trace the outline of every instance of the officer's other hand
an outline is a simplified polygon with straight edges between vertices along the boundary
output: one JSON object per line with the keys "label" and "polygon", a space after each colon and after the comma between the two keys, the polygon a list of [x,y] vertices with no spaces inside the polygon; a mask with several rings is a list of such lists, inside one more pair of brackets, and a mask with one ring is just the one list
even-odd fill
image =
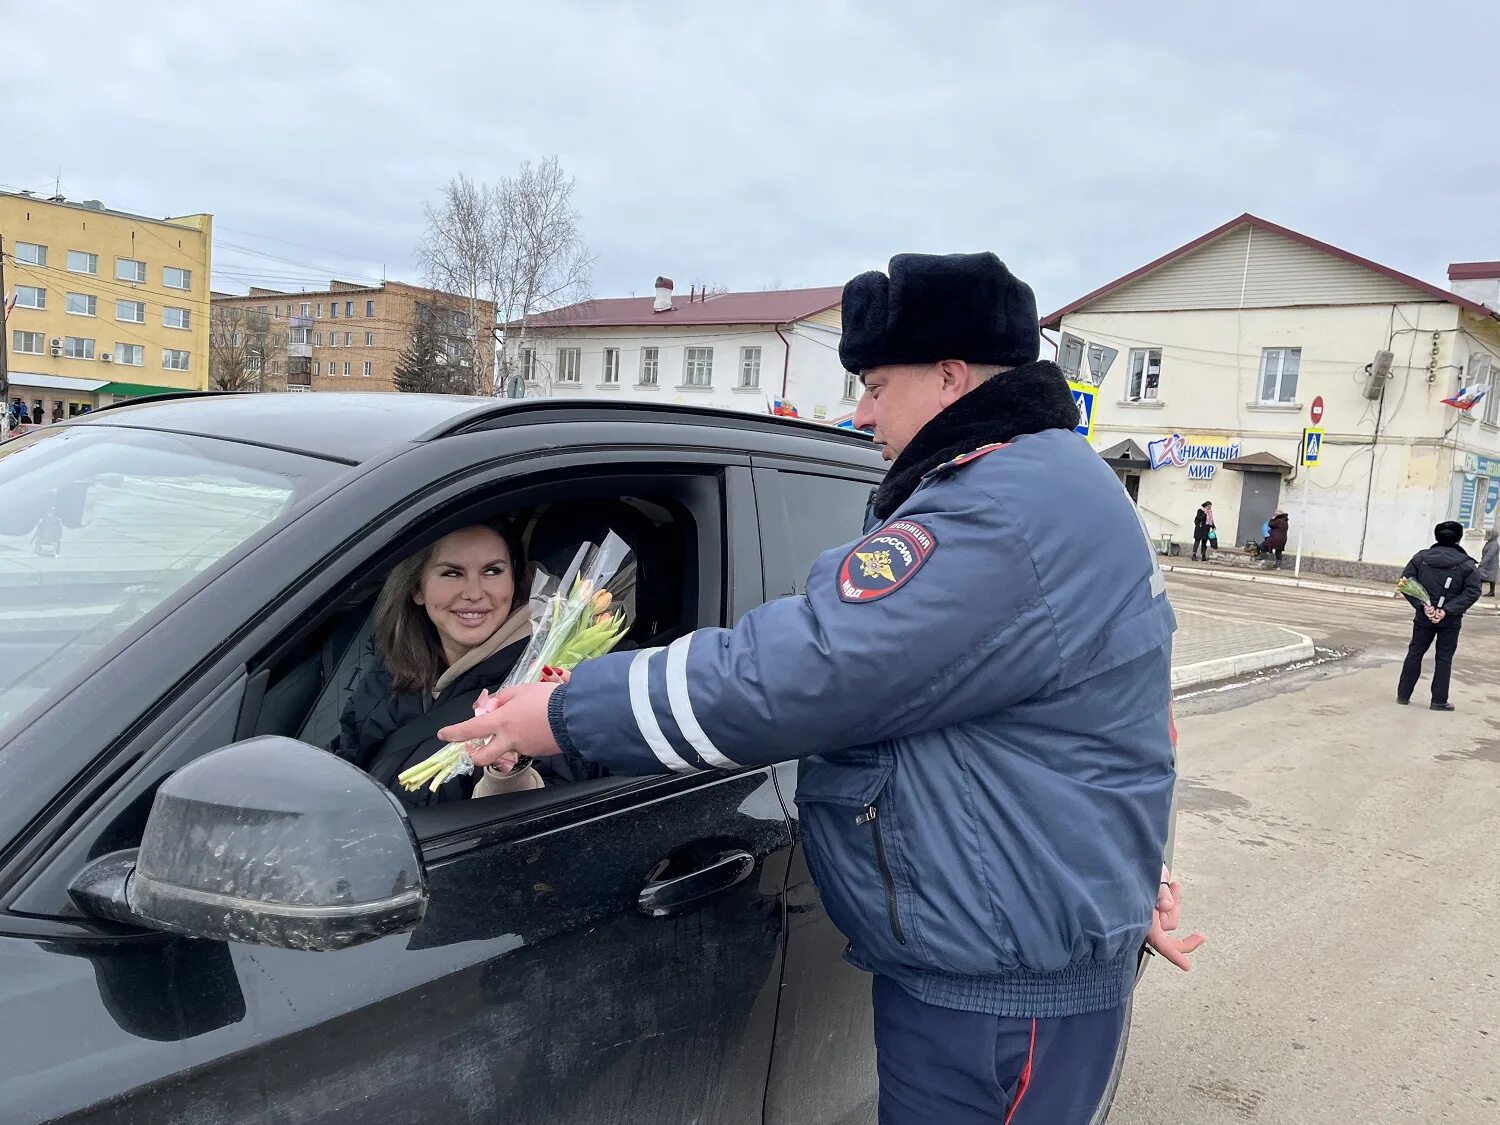
{"label": "officer's other hand", "polygon": [[552,734],[548,716],[549,700],[559,684],[550,682],[525,684],[500,692],[496,709],[466,721],[441,729],[437,736],[445,742],[471,743],[466,749],[477,766],[498,766],[503,770],[513,768],[519,756],[540,757],[555,755],[561,752]]}
{"label": "officer's other hand", "polygon": [[1158,888],[1158,899],[1153,914],[1153,922],[1146,939],[1149,948],[1183,971],[1191,971],[1191,963],[1188,957],[1207,941],[1204,935],[1196,933],[1180,939],[1170,936],[1180,923],[1181,907],[1181,888],[1179,882],[1170,880],[1164,868],[1162,884]]}

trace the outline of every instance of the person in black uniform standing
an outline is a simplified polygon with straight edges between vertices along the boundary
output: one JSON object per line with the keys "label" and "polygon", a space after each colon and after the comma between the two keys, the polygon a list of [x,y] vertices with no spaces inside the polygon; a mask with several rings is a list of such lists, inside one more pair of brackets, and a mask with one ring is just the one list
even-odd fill
{"label": "person in black uniform standing", "polygon": [[1464,532],[1463,526],[1455,521],[1446,521],[1435,526],[1435,544],[1413,556],[1403,571],[1403,578],[1410,578],[1419,583],[1431,598],[1431,605],[1407,596],[1416,610],[1411,640],[1398,685],[1397,703],[1407,705],[1420,677],[1426,651],[1437,641],[1432,683],[1431,708],[1436,711],[1452,711],[1456,709],[1448,699],[1452,660],[1457,648],[1463,615],[1481,596],[1482,586],[1477,563],[1460,545]]}

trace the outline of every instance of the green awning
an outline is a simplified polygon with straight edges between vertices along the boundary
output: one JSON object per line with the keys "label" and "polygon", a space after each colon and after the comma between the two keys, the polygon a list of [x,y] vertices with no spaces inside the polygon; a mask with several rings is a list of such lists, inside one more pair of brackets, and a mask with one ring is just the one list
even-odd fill
{"label": "green awning", "polygon": [[97,389],[97,394],[119,397],[142,397],[165,394],[179,394],[192,388],[161,386],[121,382],[109,382]]}

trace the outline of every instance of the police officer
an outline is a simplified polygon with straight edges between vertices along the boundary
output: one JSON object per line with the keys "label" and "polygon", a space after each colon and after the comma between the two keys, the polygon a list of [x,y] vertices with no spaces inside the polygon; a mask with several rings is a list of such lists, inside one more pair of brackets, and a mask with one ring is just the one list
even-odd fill
{"label": "police officer", "polygon": [[[808,860],[828,913],[849,940],[847,959],[872,973],[882,1123],[1079,1123],[1090,1120],[1110,1075],[1154,905],[1175,914],[1175,888],[1161,878],[1174,780],[1170,702],[1171,608],[1140,519],[1114,474],[1075,431],[1078,412],[1060,368],[1037,360],[1040,340],[1034,294],[991,253],[952,256],[902,255],[844,287],[841,360],[865,385],[854,424],[872,430],[892,468],[873,497],[867,535],[815,562],[803,596],[771,601],[731,629],[701,629],[662,649],[611,655],[582,664],[567,685],[523,685],[496,711],[441,732],[453,741],[495,736],[472,756],[483,764],[568,751],[620,775],[726,769],[800,758],[796,797]],[[1178,964],[1201,938],[1174,943],[1155,928],[1151,939]]]}

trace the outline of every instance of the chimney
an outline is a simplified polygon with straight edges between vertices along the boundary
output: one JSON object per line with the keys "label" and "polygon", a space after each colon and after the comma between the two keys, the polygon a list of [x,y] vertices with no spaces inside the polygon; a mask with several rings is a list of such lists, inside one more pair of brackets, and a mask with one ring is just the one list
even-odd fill
{"label": "chimney", "polygon": [[652,311],[657,312],[671,311],[672,307],[673,281],[669,278],[658,276],[655,282],[655,297]]}
{"label": "chimney", "polygon": [[1455,295],[1484,304],[1494,310],[1500,311],[1500,261],[1482,262],[1452,263],[1448,269],[1451,290]]}

